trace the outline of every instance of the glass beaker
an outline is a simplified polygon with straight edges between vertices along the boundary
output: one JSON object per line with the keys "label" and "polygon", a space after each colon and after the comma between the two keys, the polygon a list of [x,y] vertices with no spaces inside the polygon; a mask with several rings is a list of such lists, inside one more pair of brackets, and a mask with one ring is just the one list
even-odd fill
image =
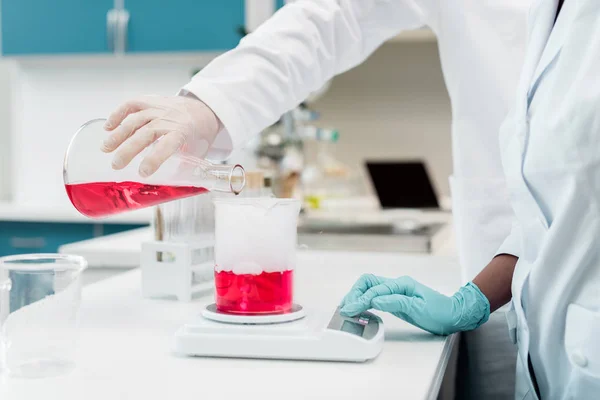
{"label": "glass beaker", "polygon": [[269,198],[233,198],[229,199],[216,199],[215,204],[215,267],[216,307],[220,312],[243,314],[263,314],[284,313],[291,310],[293,303],[293,275],[296,259],[297,235],[297,223],[301,205],[298,200]]}
{"label": "glass beaker", "polygon": [[101,151],[102,143],[109,133],[103,129],[105,119],[96,119],[86,123],[75,133],[67,149],[64,161],[63,175],[66,191],[72,203],[79,212],[89,217],[102,217],[130,210],[134,210],[160,204],[164,202],[192,196],[212,191],[239,194],[245,185],[245,172],[241,165],[215,165],[205,160],[178,152],[164,162],[160,168],[151,176],[144,178],[139,175],[139,165],[152,146],[143,151],[134,158],[128,166],[121,170],[112,169],[113,153],[105,153]]}
{"label": "glass beaker", "polygon": [[30,254],[0,258],[0,371],[16,377],[33,378],[47,377],[61,375],[72,370],[75,366],[74,358],[76,335],[76,319],[81,300],[81,274],[88,264],[83,257],[55,254]]}

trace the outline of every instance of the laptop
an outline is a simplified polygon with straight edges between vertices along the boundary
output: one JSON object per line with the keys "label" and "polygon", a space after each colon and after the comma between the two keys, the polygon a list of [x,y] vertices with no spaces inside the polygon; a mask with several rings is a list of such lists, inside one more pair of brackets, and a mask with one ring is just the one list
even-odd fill
{"label": "laptop", "polygon": [[440,209],[438,201],[437,195],[424,162],[422,161],[367,161],[366,165],[372,183],[379,199],[380,204],[383,209]]}

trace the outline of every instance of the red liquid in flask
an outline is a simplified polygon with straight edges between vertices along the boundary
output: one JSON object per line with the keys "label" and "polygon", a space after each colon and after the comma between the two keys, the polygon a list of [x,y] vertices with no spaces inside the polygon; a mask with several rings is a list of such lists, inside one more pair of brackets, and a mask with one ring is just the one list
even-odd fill
{"label": "red liquid in flask", "polygon": [[222,312],[242,314],[269,314],[284,313],[291,310],[293,298],[293,270],[288,270],[279,272],[263,272],[257,275],[251,274],[235,274],[230,271],[215,272],[216,302],[217,309]]}
{"label": "red liquid in flask", "polygon": [[189,186],[150,185],[137,182],[127,181],[123,182],[96,182],[77,184],[68,184],[64,186],[72,203],[79,212],[90,217],[102,217],[130,210],[134,210],[156,205],[167,201],[179,199],[207,192],[205,188]]}

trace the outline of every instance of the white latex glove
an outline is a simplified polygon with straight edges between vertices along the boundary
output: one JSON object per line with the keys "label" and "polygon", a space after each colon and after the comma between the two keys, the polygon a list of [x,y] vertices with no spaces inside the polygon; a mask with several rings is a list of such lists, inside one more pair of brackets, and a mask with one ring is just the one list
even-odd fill
{"label": "white latex glove", "polygon": [[146,177],[154,173],[162,164],[166,160],[180,149],[197,157],[203,157],[213,143],[222,126],[221,122],[210,108],[203,102],[195,98],[180,96],[144,96],[121,105],[110,115],[104,127],[108,131],[114,131],[103,143],[102,150],[108,153],[117,150],[112,163],[113,169],[122,169],[128,165],[133,158],[158,139],[162,138],[140,164],[139,173],[142,177]]}

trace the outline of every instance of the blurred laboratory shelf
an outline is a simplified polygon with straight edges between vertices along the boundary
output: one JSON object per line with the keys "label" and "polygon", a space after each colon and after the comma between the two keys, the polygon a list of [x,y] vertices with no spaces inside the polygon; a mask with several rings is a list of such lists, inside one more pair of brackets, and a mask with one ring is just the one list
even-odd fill
{"label": "blurred laboratory shelf", "polygon": [[436,42],[437,38],[432,30],[428,28],[422,28],[420,29],[412,30],[403,32],[388,41],[388,42],[393,43],[416,43],[423,42],[427,43]]}
{"label": "blurred laboratory shelf", "polygon": [[[281,399],[381,399],[395,397],[411,399],[436,399],[450,362],[457,336],[436,336],[425,332],[389,314],[378,313],[384,321],[385,339],[382,353],[370,362],[360,363],[204,358],[179,357],[172,354],[173,334],[185,323],[195,317],[213,299],[210,293],[187,303],[168,300],[154,300],[141,298],[141,270],[135,270],[84,287],[80,315],[80,335],[75,370],[68,375],[49,379],[24,380],[4,377],[0,386],[0,398],[26,400],[48,399],[75,400],[176,399],[181,400],[258,398],[262,400]],[[385,276],[408,275],[446,294],[452,294],[460,284],[460,268],[454,258],[373,253],[325,252],[307,252],[299,253],[295,277],[295,300],[308,310],[333,311],[343,296],[361,274],[367,272]]]}
{"label": "blurred laboratory shelf", "polygon": [[[326,221],[335,218],[341,221],[345,220],[362,222],[400,220],[404,218],[411,218],[423,223],[439,223],[440,227],[429,240],[429,251],[423,249],[423,243],[413,238],[407,237],[394,238],[389,235],[364,235],[356,234],[349,236],[342,235],[312,234],[306,234],[300,233],[298,241],[301,249],[343,251],[347,250],[360,251],[378,251],[394,253],[412,253],[416,252],[455,257],[455,251],[451,218],[451,214],[446,212],[400,211],[375,211],[370,214],[365,212],[360,216],[348,217],[348,213],[344,214],[328,212],[310,213],[310,218],[321,218]],[[139,266],[141,243],[145,241],[153,240],[154,236],[152,228],[147,227],[87,240],[66,244],[59,248],[60,253],[80,255],[86,258],[90,268],[134,268]],[[305,219],[300,222],[301,227]],[[415,245],[414,250],[409,247]]]}
{"label": "blurred laboratory shelf", "polygon": [[[345,251],[372,251],[402,253],[432,253],[440,243],[439,235],[445,231],[446,223],[425,223],[417,222],[411,219],[406,221],[379,223],[346,223],[333,220],[317,221],[302,221],[298,228],[298,242],[301,248],[306,248],[316,250]],[[405,223],[408,228],[403,227]]]}
{"label": "blurred laboratory shelf", "polygon": [[0,221],[15,221],[46,222],[96,223],[101,224],[149,224],[152,218],[152,209],[144,209],[117,215],[102,219],[92,220],[82,215],[69,205],[37,204],[19,204],[8,202],[0,202]]}
{"label": "blurred laboratory shelf", "polygon": [[[364,198],[361,206],[346,204],[324,210],[311,210],[306,212],[301,221],[299,228],[299,237],[300,243],[318,250],[333,250],[378,251],[408,253],[424,253],[454,255],[452,216],[450,211],[439,210],[380,209],[377,203],[369,202]],[[336,226],[354,227],[351,234],[335,234]],[[318,234],[306,235],[306,226],[310,224],[315,225],[309,230]],[[334,229],[327,229],[327,223],[331,223]],[[322,233],[314,227],[323,226]],[[365,234],[358,232],[364,226]],[[401,231],[408,228],[407,232]],[[377,234],[377,230],[383,231]]]}
{"label": "blurred laboratory shelf", "polygon": [[452,217],[451,212],[446,211],[430,210],[388,209],[351,209],[339,208],[341,209],[319,210],[312,210],[305,213],[305,217],[314,220],[319,220],[323,221],[330,220],[334,220],[347,223],[380,223],[409,221],[415,221],[423,224],[432,223],[446,223],[451,222]]}

